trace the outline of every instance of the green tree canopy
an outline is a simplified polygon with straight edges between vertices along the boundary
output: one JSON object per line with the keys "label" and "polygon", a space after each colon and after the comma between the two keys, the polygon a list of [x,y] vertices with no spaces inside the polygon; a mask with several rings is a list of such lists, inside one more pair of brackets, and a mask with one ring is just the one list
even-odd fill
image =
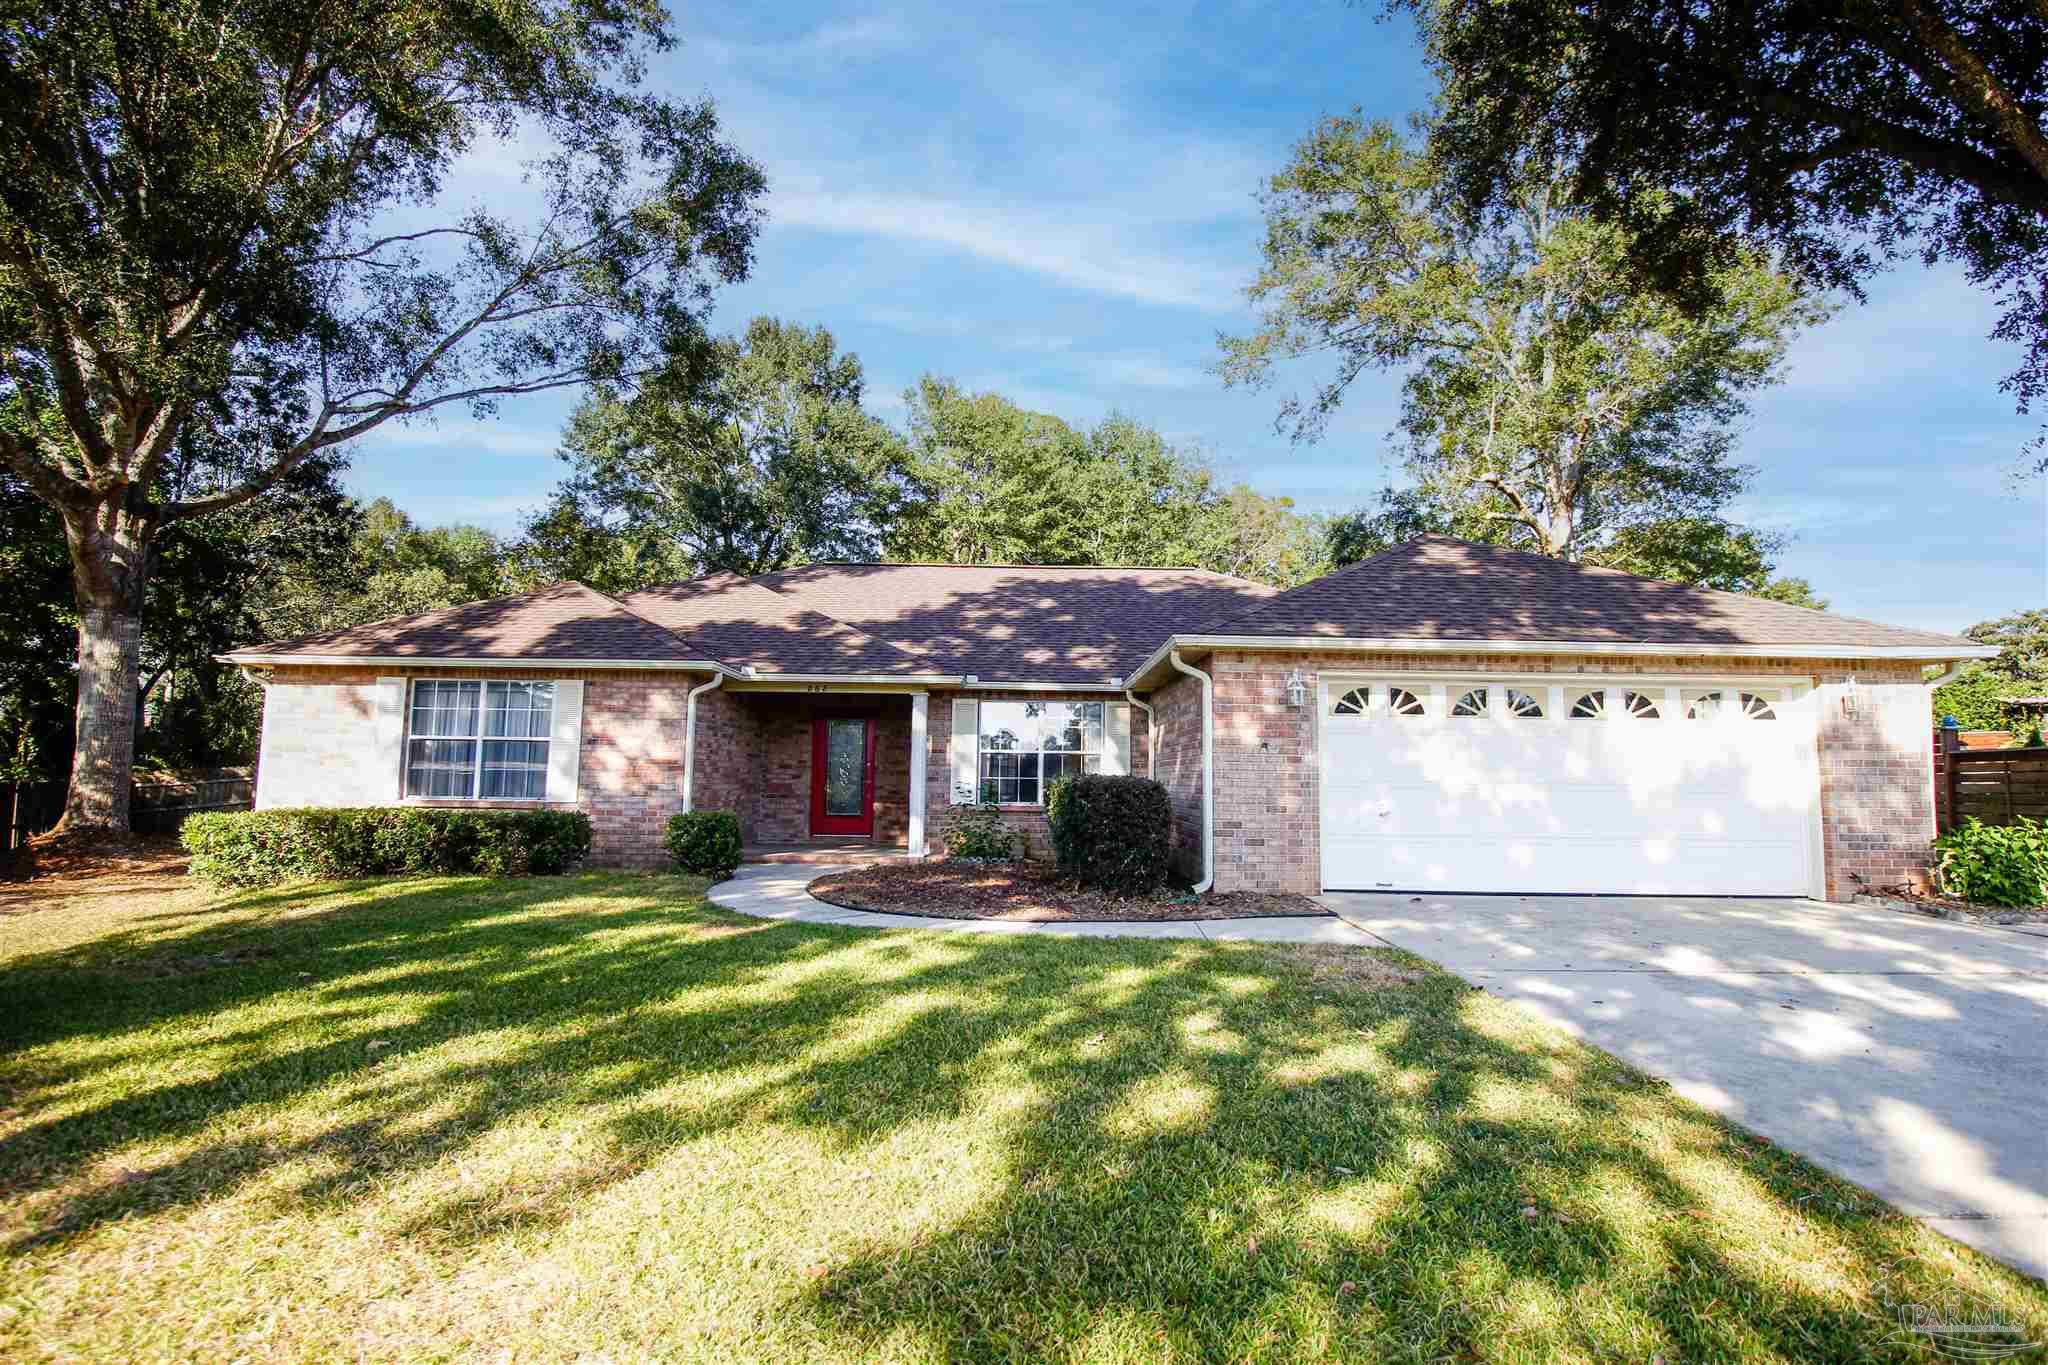
{"label": "green tree canopy", "polygon": [[[577,409],[565,434],[564,453],[576,472],[565,491],[584,527],[606,525],[637,544],[654,538],[666,542],[688,572],[730,571],[749,575],[812,560],[873,559],[900,500],[905,451],[900,437],[862,407],[864,377],[857,355],[839,353],[830,331],[762,317],[752,320],[744,335],[680,354],[630,396],[602,389]],[[567,503],[536,525],[572,549]]]}
{"label": "green tree canopy", "polygon": [[995,393],[970,394],[951,381],[928,375],[908,396],[911,456],[909,494],[885,542],[890,558],[949,562],[1193,566],[1289,585],[1313,576],[1321,567],[1319,524],[1294,512],[1290,500],[1266,498],[1241,485],[1221,491],[1199,455],[1177,448],[1156,430],[1128,416],[1113,413],[1091,430],[1078,430],[1056,416],[1029,411]]}
{"label": "green tree canopy", "polygon": [[[0,24],[0,462],[64,521],[79,619],[77,735],[66,826],[125,828],[144,585],[158,532],[259,497],[320,453],[382,424],[459,403],[484,412],[508,395],[625,376],[696,336],[710,289],[749,268],[762,175],[721,139],[709,105],[679,105],[636,89],[647,55],[672,45],[659,5],[567,0],[376,0],[340,5],[221,0],[203,6],[148,0],[112,6],[57,0]],[[533,220],[515,223],[490,204],[440,205],[441,182],[458,155],[517,133],[542,149],[528,167]],[[164,467],[188,429],[203,422],[223,445],[211,483],[165,492]]]}
{"label": "green tree canopy", "polygon": [[2048,694],[2048,610],[2034,609],[1972,625],[1963,632],[1970,639],[2000,647],[1997,657],[1972,664],[1957,680],[1934,691],[1932,702],[1936,722],[1946,715],[1955,715],[1963,729],[2020,729],[2029,719],[2009,701],[2015,697]]}
{"label": "green tree canopy", "polygon": [[2005,306],[1994,335],[2025,346],[2025,360],[2004,382],[2024,412],[2048,387],[2048,313],[2040,283],[2048,271],[2048,10],[2036,0],[1895,0],[1891,3],[1753,4],[1714,0],[1664,0],[1626,5],[1563,0],[1393,0],[1418,16],[1442,84],[1433,145],[1461,202],[1474,211],[1515,202],[1527,147],[1569,146],[1580,153],[1572,185],[1575,201],[1625,231],[1630,265],[1683,295],[1712,295],[1718,275],[1739,265],[1754,243],[1766,244],[1807,277],[1851,290],[1888,259],[1916,250],[1926,261],[1953,260]]}
{"label": "green tree canopy", "polygon": [[1248,294],[1263,310],[1258,331],[1223,341],[1225,378],[1232,383],[1267,384],[1278,362],[1332,355],[1336,370],[1309,400],[1287,399],[1279,421],[1300,439],[1314,439],[1360,374],[1388,368],[1405,372],[1399,429],[1414,490],[1336,528],[1333,549],[1392,530],[1441,530],[1551,555],[1618,565],[1684,581],[1754,584],[1768,540],[1728,523],[1723,512],[1752,474],[1734,459],[1735,433],[1749,393],[1773,380],[1793,331],[1822,315],[1787,276],[1748,256],[1716,274],[1713,304],[1691,311],[1628,276],[1626,232],[1578,212],[1568,194],[1569,170],[1531,156],[1521,165],[1511,204],[1475,218],[1450,199],[1441,166],[1386,125],[1334,118],[1319,126],[1270,185],[1264,265]]}

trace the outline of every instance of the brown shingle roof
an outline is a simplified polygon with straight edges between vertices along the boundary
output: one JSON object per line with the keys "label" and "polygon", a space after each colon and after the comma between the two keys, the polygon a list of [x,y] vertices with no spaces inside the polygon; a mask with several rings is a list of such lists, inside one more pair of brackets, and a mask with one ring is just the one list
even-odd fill
{"label": "brown shingle roof", "polygon": [[415,658],[714,661],[785,674],[976,675],[987,682],[1100,683],[1120,681],[1174,634],[1701,647],[1726,646],[1824,658],[1833,650],[1888,648],[1937,659],[1985,649],[1975,642],[1438,537],[1429,536],[1287,592],[1201,570],[861,564],[819,564],[746,578],[724,573],[635,593],[618,602],[575,583],[245,650],[235,654]]}
{"label": "brown shingle roof", "polygon": [[930,663],[743,576],[721,573],[628,594],[620,600],[633,612],[703,643],[723,661],[753,666],[764,673],[913,674],[935,672]]}
{"label": "brown shingle roof", "polygon": [[1626,573],[1432,535],[1407,543],[1201,628],[1204,633],[1256,636],[1314,636],[1455,641],[1578,642],[1782,648],[1788,653],[1825,655],[1831,647],[1926,649],[1931,659],[1978,643],[1952,636],[1898,628],[1746,595],[1677,585]]}
{"label": "brown shingle roof", "polygon": [[1190,630],[1219,615],[1238,613],[1274,595],[1271,587],[1202,570],[1181,569],[832,563],[806,566],[761,575],[752,580],[816,612],[841,620],[922,660],[927,672],[976,675],[986,681],[1118,682],[1173,632]]}
{"label": "brown shingle roof", "polygon": [[562,582],[531,593],[477,602],[235,651],[234,655],[298,654],[311,656],[494,659],[628,660],[654,662],[684,662],[717,658],[701,644],[629,611],[614,600],[575,582]]}

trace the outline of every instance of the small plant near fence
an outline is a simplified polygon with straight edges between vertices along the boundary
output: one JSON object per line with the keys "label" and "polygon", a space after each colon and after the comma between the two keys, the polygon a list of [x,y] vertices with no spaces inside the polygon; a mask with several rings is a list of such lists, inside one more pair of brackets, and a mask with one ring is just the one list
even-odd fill
{"label": "small plant near fence", "polygon": [[731,811],[712,810],[680,813],[669,820],[664,837],[664,845],[680,869],[718,881],[731,877],[741,862],[743,850],[742,829],[737,815]]}
{"label": "small plant near fence", "polygon": [[1944,892],[1970,901],[2010,907],[2031,907],[2048,903],[2048,830],[2035,820],[2020,815],[2011,825],[1988,825],[1972,817],[1934,842],[1937,876]]}
{"label": "small plant near fence", "polygon": [[592,832],[588,815],[571,811],[507,811],[398,807],[370,808],[291,808],[232,813],[202,812],[186,818],[180,831],[182,844],[191,855],[190,874],[216,885],[250,887],[300,880],[337,880],[380,875],[469,874],[492,876],[554,875],[569,871],[588,856]]}
{"label": "small plant near fence", "polygon": [[993,861],[1014,861],[1021,851],[1022,839],[1012,833],[1004,823],[1000,808],[993,800],[976,804],[950,807],[946,818],[943,839],[949,857],[964,860]]}
{"label": "small plant near fence", "polygon": [[1058,865],[1085,884],[1126,896],[1146,895],[1165,883],[1171,848],[1172,807],[1164,785],[1143,777],[1089,774],[1055,780],[1048,792],[1047,809],[1050,837]]}

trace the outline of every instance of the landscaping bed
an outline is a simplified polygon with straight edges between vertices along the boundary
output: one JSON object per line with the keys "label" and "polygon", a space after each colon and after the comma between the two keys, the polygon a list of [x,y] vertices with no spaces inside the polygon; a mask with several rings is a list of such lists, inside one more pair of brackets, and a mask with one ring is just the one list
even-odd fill
{"label": "landscaping bed", "polygon": [[1330,912],[1307,896],[1238,892],[1193,896],[1184,890],[1165,888],[1148,896],[1122,897],[1079,886],[1050,863],[935,861],[885,862],[825,876],[810,883],[809,892],[820,900],[847,908],[952,919],[995,919],[1021,921],[1135,921],[1198,920],[1283,916],[1327,916]]}

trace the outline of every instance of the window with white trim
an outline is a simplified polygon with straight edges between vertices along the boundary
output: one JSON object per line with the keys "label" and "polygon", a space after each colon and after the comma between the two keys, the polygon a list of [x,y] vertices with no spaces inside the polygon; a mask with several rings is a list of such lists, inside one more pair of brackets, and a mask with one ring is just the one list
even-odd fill
{"label": "window with white trim", "polygon": [[1105,746],[1105,708],[1103,702],[1023,701],[982,701],[979,706],[979,740],[978,769],[981,798],[1002,804],[1043,805],[1045,788],[1060,775],[1099,771]]}
{"label": "window with white trim", "polygon": [[408,723],[405,788],[407,797],[456,799],[539,800],[545,798],[556,686],[551,682],[488,682],[423,679],[413,681]]}

